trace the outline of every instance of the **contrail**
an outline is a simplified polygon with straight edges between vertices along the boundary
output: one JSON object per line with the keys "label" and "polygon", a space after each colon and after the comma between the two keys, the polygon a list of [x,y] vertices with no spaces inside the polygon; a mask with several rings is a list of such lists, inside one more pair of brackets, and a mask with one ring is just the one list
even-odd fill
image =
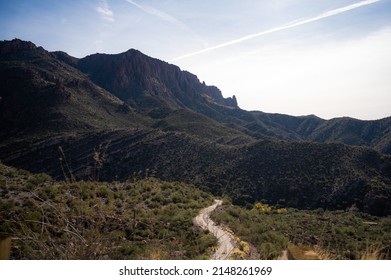
{"label": "contrail", "polygon": [[131,0],[124,0],[127,2],[133,5],[146,13],[157,17],[161,19],[162,20],[175,24],[179,24],[183,29],[184,25],[183,23],[178,21],[177,19],[170,15],[162,11],[157,9],[150,6],[144,6],[137,3]]}
{"label": "contrail", "polygon": [[382,0],[365,0],[357,3],[325,12],[317,16],[307,19],[301,20],[281,26],[257,33],[252,34],[233,40],[211,47],[198,51],[177,57],[170,61],[175,61],[190,57],[218,49],[252,39],[258,37],[272,33],[292,28],[312,22],[343,13],[357,8],[375,3]]}
{"label": "contrail", "polygon": [[143,5],[141,5],[137,3],[132,0],[124,0],[127,2],[133,5],[144,12],[151,15],[156,17],[162,20],[178,26],[183,30],[187,31],[185,32],[190,32],[193,37],[204,45],[207,45],[207,42],[203,39],[196,33],[192,30],[185,24],[169,14],[166,13],[162,11],[151,6]]}

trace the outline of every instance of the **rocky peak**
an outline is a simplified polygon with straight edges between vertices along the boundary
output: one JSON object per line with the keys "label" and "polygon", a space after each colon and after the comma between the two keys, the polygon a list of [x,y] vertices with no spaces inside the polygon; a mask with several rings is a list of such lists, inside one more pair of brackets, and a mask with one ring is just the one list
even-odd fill
{"label": "rocky peak", "polygon": [[78,61],[78,59],[69,55],[65,52],[61,51],[54,51],[56,52],[51,52],[52,56],[57,59],[73,67],[77,67]]}
{"label": "rocky peak", "polygon": [[[195,110],[208,104],[200,104],[207,101],[224,106],[237,107],[237,103],[231,98],[227,99],[223,97],[220,90],[216,87],[212,86],[208,86],[200,82],[197,76],[186,71],[182,71],[179,67],[157,59],[148,56],[135,49],[131,49],[123,53],[114,55],[98,54],[88,56],[80,60],[78,64],[78,68],[89,75],[94,82],[112,93],[121,99],[143,110],[149,111],[157,106],[163,106],[172,109],[187,108]],[[205,101],[204,96],[209,96]]]}
{"label": "rocky peak", "polygon": [[36,50],[40,52],[45,52],[45,51],[42,47],[38,47],[34,44],[31,42],[27,41],[23,41],[19,39],[12,39],[14,40],[6,41],[1,41],[0,44],[0,55],[3,56],[11,54],[27,52],[31,51]]}

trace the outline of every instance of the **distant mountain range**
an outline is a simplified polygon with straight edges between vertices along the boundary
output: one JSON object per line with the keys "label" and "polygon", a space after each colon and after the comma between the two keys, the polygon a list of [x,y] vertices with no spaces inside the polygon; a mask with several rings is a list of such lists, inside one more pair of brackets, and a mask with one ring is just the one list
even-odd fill
{"label": "distant mountain range", "polygon": [[0,159],[3,163],[35,172],[45,172],[58,179],[123,180],[139,176],[156,176],[165,180],[192,182],[217,194],[228,194],[236,203],[245,204],[259,200],[300,208],[322,208],[339,209],[355,208],[378,215],[391,214],[391,117],[370,122],[347,118],[324,120],[314,116],[295,117],[286,115],[241,110],[235,97],[225,99],[218,88],[201,83],[196,76],[175,66],[132,50],[116,55],[96,54],[80,59],[74,58],[63,52],[49,52],[29,42],[16,39],[0,43]]}

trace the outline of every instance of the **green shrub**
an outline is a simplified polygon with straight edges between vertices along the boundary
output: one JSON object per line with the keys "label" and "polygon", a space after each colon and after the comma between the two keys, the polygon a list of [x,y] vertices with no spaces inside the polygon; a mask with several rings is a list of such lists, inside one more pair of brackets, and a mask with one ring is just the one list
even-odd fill
{"label": "green shrub", "polygon": [[96,192],[97,197],[102,198],[108,199],[113,198],[113,194],[107,187],[103,185],[103,186],[98,187],[97,191]]}

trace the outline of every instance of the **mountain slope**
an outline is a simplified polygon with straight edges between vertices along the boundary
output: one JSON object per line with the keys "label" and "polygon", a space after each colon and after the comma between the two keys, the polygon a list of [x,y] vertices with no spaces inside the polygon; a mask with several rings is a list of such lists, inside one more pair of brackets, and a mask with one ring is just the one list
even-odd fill
{"label": "mountain slope", "polygon": [[391,154],[391,118],[387,118],[375,121],[364,121],[348,118],[343,118],[339,119],[335,119],[325,122],[320,125],[309,135],[307,139],[320,142],[338,141],[347,144],[352,145],[367,146],[375,148],[375,149],[384,153]]}
{"label": "mountain slope", "polygon": [[88,56],[78,61],[77,66],[78,68],[89,75],[92,81],[106,89],[121,99],[143,110],[148,111],[156,107],[165,107],[171,109],[178,109],[187,108],[199,110],[208,110],[208,103],[216,103],[222,106],[237,107],[236,100],[233,98],[226,99],[222,97],[221,92],[215,87],[201,84],[196,76],[188,72],[182,71],[178,67],[156,59],[147,56],[136,50],[131,49],[127,52],[115,55],[97,54]]}
{"label": "mountain slope", "polygon": [[155,176],[164,180],[190,182],[204,187],[218,195],[228,194],[239,204],[253,203],[258,200],[265,200],[271,203],[285,205],[302,209],[312,208],[345,209],[353,206],[363,211],[378,215],[391,214],[391,159],[367,148],[357,148],[339,144],[328,144],[285,142],[266,140],[251,144],[232,146],[222,145],[196,139],[186,135],[172,132],[167,133],[155,130],[117,131],[66,135],[62,134],[55,137],[32,138],[0,144],[0,157],[4,163],[25,168],[34,172],[46,172],[57,178],[71,180],[77,179],[98,180],[124,180],[135,177]]}
{"label": "mountain slope", "polygon": [[1,95],[0,102],[0,124],[2,128],[0,137],[5,137],[26,131],[26,133],[49,131],[72,131],[79,129],[105,129],[123,127],[141,127],[149,123],[149,119],[137,113],[121,100],[94,84],[82,73],[76,69],[60,61],[48,52],[41,48],[37,48],[33,43],[16,40],[0,44],[0,76]]}
{"label": "mountain slope", "polygon": [[272,131],[272,136],[280,139],[291,140],[314,141],[322,143],[333,142],[339,142],[350,145],[371,147],[383,153],[391,154],[391,117],[372,121],[366,121],[349,118],[339,118],[328,120],[324,120],[315,116],[308,116],[296,117],[280,114],[268,114],[260,112],[252,112],[256,120],[251,123],[252,129],[261,133],[262,131],[257,124],[262,123]]}

